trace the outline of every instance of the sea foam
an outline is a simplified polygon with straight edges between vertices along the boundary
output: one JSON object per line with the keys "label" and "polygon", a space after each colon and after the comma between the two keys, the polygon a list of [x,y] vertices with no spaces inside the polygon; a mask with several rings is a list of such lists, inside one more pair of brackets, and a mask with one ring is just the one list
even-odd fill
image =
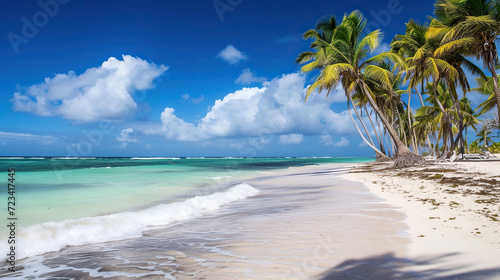
{"label": "sea foam", "polygon": [[[60,222],[49,222],[35,225],[20,229],[18,240],[17,253],[18,259],[60,250],[67,246],[76,246],[138,237],[151,226],[163,226],[176,222],[199,217],[206,213],[217,209],[226,204],[255,195],[260,191],[247,184],[243,183],[235,186],[223,192],[218,192],[210,195],[193,197],[184,201],[167,204],[162,204],[136,212],[122,212],[108,215],[67,220]],[[4,257],[6,252],[0,252]]]}

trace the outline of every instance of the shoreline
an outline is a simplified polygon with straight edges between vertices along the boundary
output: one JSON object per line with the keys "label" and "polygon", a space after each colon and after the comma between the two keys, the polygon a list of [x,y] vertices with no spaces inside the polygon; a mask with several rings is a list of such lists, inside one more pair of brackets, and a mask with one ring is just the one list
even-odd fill
{"label": "shoreline", "polygon": [[[472,224],[489,219],[483,212],[466,211],[461,215],[444,212],[445,206],[456,212],[459,206],[446,204],[431,196],[424,201],[409,191],[417,190],[426,195],[441,195],[427,187],[420,189],[421,183],[432,185],[436,179],[424,179],[434,176],[437,168],[448,170],[441,178],[449,178],[451,174],[464,175],[451,164],[431,166],[432,176],[416,174],[423,171],[385,169],[386,164],[370,163],[338,163],[286,168],[267,172],[257,177],[242,179],[241,183],[246,183],[259,190],[257,195],[231,203],[206,215],[166,226],[149,228],[138,238],[70,247],[57,252],[49,253],[22,261],[23,270],[9,275],[12,279],[26,279],[64,277],[72,279],[100,279],[105,276],[114,279],[304,279],[322,280],[345,279],[498,279],[500,268],[496,265],[500,244],[489,244],[498,241],[496,231],[500,223],[492,221],[478,234],[455,234],[469,229],[470,225],[457,229],[447,229],[447,225],[457,226],[473,214]],[[466,202],[459,199],[462,193],[456,193],[456,198],[446,193],[448,199],[467,206]],[[449,190],[465,191],[464,187],[458,186]],[[486,168],[478,167],[484,174]]]}
{"label": "shoreline", "polygon": [[[369,192],[363,184],[344,180],[340,176],[353,164],[327,164],[277,170],[243,181],[259,190],[258,195],[228,204],[218,210],[203,216],[164,227],[152,228],[144,232],[141,237],[131,239],[70,247],[57,252],[49,253],[22,261],[23,270],[9,275],[10,279],[26,279],[59,277],[95,279],[105,276],[120,279],[324,279],[349,275],[375,274],[379,263],[388,261],[397,262],[398,267],[407,266],[406,260],[402,259],[407,237],[400,235],[405,229],[402,213]],[[355,260],[359,269],[354,272],[348,260]],[[397,272],[391,267],[385,274]]]}
{"label": "shoreline", "polygon": [[[461,162],[434,164],[424,167],[416,167],[404,169],[391,169],[390,164],[378,163],[360,164],[343,176],[345,179],[364,183],[371,191],[387,203],[396,207],[406,215],[404,222],[408,225],[408,233],[410,240],[406,256],[417,264],[409,268],[420,273],[433,271],[429,277],[433,279],[445,279],[451,277],[455,279],[498,279],[500,275],[500,266],[497,261],[500,257],[500,208],[499,204],[500,192],[500,167],[497,161],[467,161]],[[424,265],[418,264],[425,260],[434,260]]]}

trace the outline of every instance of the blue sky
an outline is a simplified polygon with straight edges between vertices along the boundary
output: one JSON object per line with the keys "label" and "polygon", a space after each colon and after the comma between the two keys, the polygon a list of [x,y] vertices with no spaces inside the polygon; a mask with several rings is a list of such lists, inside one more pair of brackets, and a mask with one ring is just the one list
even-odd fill
{"label": "blue sky", "polygon": [[301,34],[312,27],[320,17],[334,13],[338,17],[357,9],[361,10],[374,28],[380,27],[385,35],[383,49],[395,34],[404,33],[405,23],[411,18],[422,21],[432,14],[434,1],[401,0],[377,1],[354,0],[350,1],[234,0],[132,1],[22,0],[5,2],[1,11],[0,70],[2,77],[0,85],[0,155],[81,156],[372,156],[373,152],[363,144],[346,112],[345,101],[341,95],[315,96],[304,105],[302,92],[315,76],[301,74],[294,60],[300,52],[308,50],[309,43],[301,39]]}

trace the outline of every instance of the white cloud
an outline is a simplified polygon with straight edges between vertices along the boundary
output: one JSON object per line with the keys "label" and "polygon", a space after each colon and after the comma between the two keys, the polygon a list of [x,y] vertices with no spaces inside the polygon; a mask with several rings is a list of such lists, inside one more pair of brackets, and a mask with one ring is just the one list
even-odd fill
{"label": "white cloud", "polygon": [[291,134],[287,135],[281,135],[279,140],[279,144],[285,144],[283,145],[292,144],[300,144],[303,140],[303,136],[305,135],[299,134]]}
{"label": "white cloud", "polygon": [[323,131],[330,131],[340,134],[354,132],[352,123],[346,111],[338,114],[330,109],[332,101],[314,93],[306,104],[304,100],[306,92],[305,83],[305,76],[297,73],[293,73],[276,78],[269,82],[264,83],[263,87],[244,88],[229,94],[220,100],[216,100],[205,117],[193,123],[187,122],[177,117],[173,108],[167,107],[161,115],[161,128],[147,129],[144,133],[162,135],[169,139],[174,139],[182,141],[194,141],[220,138],[251,137],[266,135],[306,134],[310,135],[319,134]]}
{"label": "white cloud", "polygon": [[37,135],[31,134],[21,133],[1,132],[0,130],[0,141],[4,141],[1,143],[4,143],[14,141],[16,142],[21,141],[28,141],[38,143],[44,145],[49,145],[54,143],[59,139],[53,136],[47,135]]}
{"label": "white cloud", "polygon": [[120,147],[120,148],[124,148],[126,147],[128,143],[140,143],[140,141],[138,139],[132,138],[131,134],[135,131],[131,128],[126,128],[128,129],[123,129],[120,134],[120,136],[116,137],[117,140],[122,143]]}
{"label": "white cloud", "polygon": [[350,143],[351,142],[344,137],[341,137],[341,140],[340,141],[333,144],[333,146],[338,147],[344,147],[349,146]]}
{"label": "white cloud", "polygon": [[[345,94],[345,92],[342,86],[343,85],[338,85],[336,88],[331,90],[327,98],[326,95],[326,91],[321,92],[320,95],[324,96],[322,97],[330,99],[331,102],[336,103],[342,103],[347,104],[347,98]],[[319,93],[314,93],[317,94]]]}
{"label": "white cloud", "polygon": [[324,145],[338,147],[344,147],[349,145],[351,143],[345,137],[341,137],[340,141],[338,142],[334,142],[332,136],[327,132],[323,132],[321,136],[320,135],[320,140],[319,142]]}
{"label": "white cloud", "polygon": [[361,148],[368,147],[369,147],[366,142],[362,141],[357,147]]}
{"label": "white cloud", "polygon": [[235,83],[240,84],[262,83],[266,82],[267,80],[267,78],[263,77],[257,77],[255,73],[250,70],[251,69],[247,68],[243,70],[241,74],[235,81]]}
{"label": "white cloud", "polygon": [[169,68],[163,65],[158,66],[141,59],[124,54],[122,60],[111,57],[100,66],[88,69],[82,74],[78,75],[71,71],[66,74],[57,74],[52,78],[45,78],[43,83],[30,86],[24,93],[16,92],[11,100],[16,111],[27,112],[42,116],[61,116],[66,119],[89,122],[100,120],[119,120],[129,117],[135,110],[137,106],[131,95],[134,91],[149,89],[153,87],[152,81]]}
{"label": "white cloud", "polygon": [[243,53],[238,50],[230,44],[220,51],[217,57],[221,58],[226,61],[230,64],[236,64],[242,60],[245,60],[249,58]]}
{"label": "white cloud", "polygon": [[198,104],[204,101],[205,98],[204,95],[199,96],[201,97],[195,98],[192,97],[188,94],[184,94],[180,97],[182,97],[182,99],[190,103],[197,104]]}
{"label": "white cloud", "polygon": [[331,135],[327,132],[323,132],[321,136],[320,137],[320,141],[319,141],[321,144],[329,146],[329,145],[333,145],[333,140]]}

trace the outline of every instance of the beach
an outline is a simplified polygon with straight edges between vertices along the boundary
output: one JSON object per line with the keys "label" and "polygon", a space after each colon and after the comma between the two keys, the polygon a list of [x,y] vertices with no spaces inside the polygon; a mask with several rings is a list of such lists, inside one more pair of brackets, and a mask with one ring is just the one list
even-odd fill
{"label": "beach", "polygon": [[[227,187],[214,190],[224,194],[243,184],[259,191],[250,191],[245,198],[232,200],[211,211],[166,225],[149,226],[138,236],[116,240],[66,247],[61,250],[32,256],[21,260],[17,273],[1,273],[0,277],[11,279],[325,279],[499,279],[500,269],[497,261],[500,256],[499,222],[494,220],[499,211],[494,195],[472,194],[481,190],[473,182],[498,184],[498,162],[467,162],[433,165],[422,168],[395,170],[386,164],[370,163],[331,163],[266,170],[250,176],[234,178]],[[471,178],[468,186],[461,182],[442,180],[453,176]],[[485,185],[484,189],[493,193],[499,190]]]}
{"label": "beach", "polygon": [[357,166],[343,178],[363,182],[371,192],[384,199],[386,203],[395,206],[406,215],[405,222],[408,227],[407,232],[410,239],[406,256],[417,264],[410,268],[425,275],[425,279],[500,279],[500,266],[498,262],[500,255],[500,162],[497,158],[492,160],[464,161],[434,164],[423,167],[416,167],[398,170],[390,168],[390,164],[372,164]]}

